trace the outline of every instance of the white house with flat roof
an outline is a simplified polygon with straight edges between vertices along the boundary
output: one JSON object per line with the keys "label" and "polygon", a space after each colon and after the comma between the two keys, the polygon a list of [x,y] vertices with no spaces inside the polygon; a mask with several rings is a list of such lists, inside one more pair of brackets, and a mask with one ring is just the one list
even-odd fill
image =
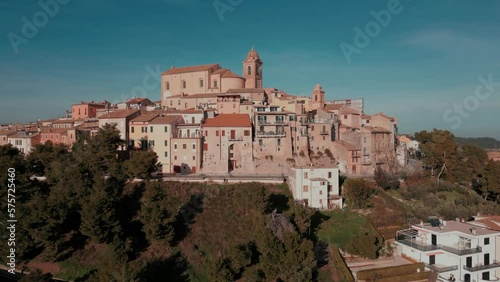
{"label": "white house with flat roof", "polygon": [[487,281],[500,281],[496,274],[496,270],[500,269],[500,262],[496,261],[496,237],[500,235],[499,231],[492,230],[457,221],[444,221],[435,217],[429,217],[428,221],[429,223],[413,225],[408,229],[398,231],[396,237],[397,253],[419,262],[424,262],[428,269],[438,272],[438,281],[465,281],[470,282],[474,281],[478,282]]}
{"label": "white house with flat roof", "polygon": [[342,208],[342,198],[340,197],[339,180],[339,168],[292,168],[292,173],[289,178],[291,190],[295,200],[303,201],[309,207],[321,209]]}

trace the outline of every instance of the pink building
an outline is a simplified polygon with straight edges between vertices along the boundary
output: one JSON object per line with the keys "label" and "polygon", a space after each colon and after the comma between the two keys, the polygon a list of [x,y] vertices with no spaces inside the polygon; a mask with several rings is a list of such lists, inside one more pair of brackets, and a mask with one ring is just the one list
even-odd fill
{"label": "pink building", "polygon": [[79,104],[76,104],[72,105],[72,118],[73,120],[77,120],[89,118],[95,118],[97,114],[98,109],[103,109],[107,107],[105,106],[109,106],[109,103],[106,101],[100,103],[96,103],[92,101],[88,103],[83,101]]}

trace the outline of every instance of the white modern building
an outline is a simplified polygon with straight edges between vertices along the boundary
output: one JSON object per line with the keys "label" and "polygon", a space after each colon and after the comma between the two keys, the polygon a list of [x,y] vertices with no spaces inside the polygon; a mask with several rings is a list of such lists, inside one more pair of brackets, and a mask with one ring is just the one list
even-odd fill
{"label": "white modern building", "polygon": [[500,269],[500,262],[495,260],[498,247],[496,241],[496,237],[500,235],[500,232],[462,222],[454,221],[450,221],[446,222],[435,217],[429,217],[429,223],[414,225],[408,229],[398,231],[396,237],[397,253],[419,262],[424,262],[428,269],[438,272],[438,281],[465,281],[469,282],[496,281],[500,281],[495,272]]}
{"label": "white modern building", "polygon": [[303,201],[307,206],[319,209],[342,208],[342,198],[340,197],[339,178],[339,168],[292,168],[292,173],[289,178],[291,190],[295,200]]}

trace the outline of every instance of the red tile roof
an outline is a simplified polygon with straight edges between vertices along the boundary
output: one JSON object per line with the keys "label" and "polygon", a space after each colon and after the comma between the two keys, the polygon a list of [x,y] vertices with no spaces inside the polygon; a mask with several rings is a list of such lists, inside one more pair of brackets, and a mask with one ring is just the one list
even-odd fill
{"label": "red tile roof", "polygon": [[343,115],[350,114],[356,115],[360,115],[361,113],[360,111],[345,105],[344,105],[340,108],[339,113],[339,114]]}
{"label": "red tile roof", "polygon": [[203,127],[251,127],[251,123],[248,114],[220,114],[213,118],[207,119],[203,125]]}
{"label": "red tile roof", "polygon": [[177,122],[182,122],[183,120],[181,116],[177,115],[159,115],[149,122],[149,124],[171,124]]}
{"label": "red tile roof", "polygon": [[147,98],[136,98],[129,100],[125,103],[130,104],[137,104],[147,101],[152,102]]}
{"label": "red tile roof", "polygon": [[174,67],[169,70],[162,73],[162,75],[171,75],[176,74],[193,72],[204,71],[208,70],[216,66],[217,66],[221,67],[217,64],[206,64],[208,65],[204,65],[192,66],[176,68]]}
{"label": "red tile roof", "polygon": [[357,151],[361,150],[361,149],[348,142],[344,141],[340,141],[340,140],[338,141],[334,141],[334,143],[336,143],[342,146],[348,150],[349,151]]}
{"label": "red tile roof", "polygon": [[123,109],[125,110],[121,110],[110,112],[104,115],[99,117],[99,119],[125,118],[131,115],[135,114],[141,110],[135,109]]}
{"label": "red tile roof", "polygon": [[239,89],[230,89],[225,93],[265,93],[265,89],[261,88],[243,88]]}
{"label": "red tile roof", "polygon": [[145,113],[147,114],[142,114],[136,117],[131,120],[130,119],[130,123],[139,122],[148,122],[152,120],[159,115],[156,113]]}
{"label": "red tile roof", "polygon": [[328,104],[322,109],[326,111],[331,111],[338,110],[344,105],[342,104]]}

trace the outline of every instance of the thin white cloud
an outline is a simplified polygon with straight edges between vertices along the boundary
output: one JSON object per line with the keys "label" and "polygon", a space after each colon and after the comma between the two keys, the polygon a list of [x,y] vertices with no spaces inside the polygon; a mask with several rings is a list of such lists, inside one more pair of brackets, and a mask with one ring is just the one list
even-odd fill
{"label": "thin white cloud", "polygon": [[445,29],[437,29],[435,30],[427,30],[419,31],[408,36],[400,41],[400,44],[404,46],[411,46],[449,53],[462,53],[466,52],[468,53],[472,52],[476,53],[480,51],[491,50],[498,46],[496,43],[489,39],[471,36],[459,33],[453,30]]}

